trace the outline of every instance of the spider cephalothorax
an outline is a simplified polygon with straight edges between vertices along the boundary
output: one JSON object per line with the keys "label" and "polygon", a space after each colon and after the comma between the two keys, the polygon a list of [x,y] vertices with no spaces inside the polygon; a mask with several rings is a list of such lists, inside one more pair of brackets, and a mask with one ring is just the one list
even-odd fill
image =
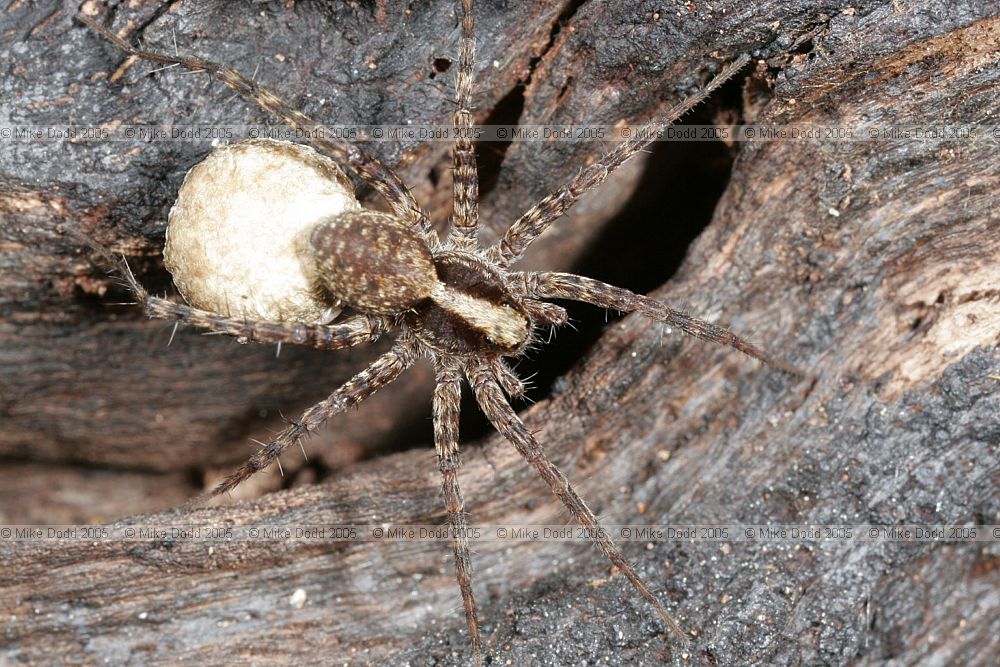
{"label": "spider cephalothorax", "polygon": [[528,342],[533,324],[529,311],[507,287],[502,274],[476,254],[446,247],[434,252],[412,226],[385,214],[351,211],[321,222],[311,233],[311,247],[324,284],[332,295],[344,304],[362,312],[401,317],[401,322],[431,354],[516,356]]}
{"label": "spider cephalothorax", "polygon": [[434,263],[441,281],[426,302],[417,305],[404,319],[421,342],[439,354],[470,355],[481,354],[507,356],[516,356],[524,349],[530,337],[533,322],[527,307],[508,289],[502,276],[475,254],[458,251],[444,251],[434,256]]}
{"label": "spider cephalothorax", "polygon": [[[521,397],[525,388],[504,359],[518,356],[530,345],[535,327],[564,325],[567,313],[548,299],[576,300],[623,312],[638,312],[703,339],[724,344],[787,371],[796,372],[726,330],[674,310],[656,300],[577,275],[551,272],[518,272],[510,268],[538,236],[584,194],[657,136],[658,131],[697,104],[748,61],[739,57],[703,89],[618,146],[519,216],[493,246],[482,247],[478,239],[478,184],[472,130],[473,25],[471,0],[463,0],[462,43],[456,78],[453,213],[451,229],[443,240],[432,230],[428,217],[399,178],[373,155],[335,135],[234,70],[209,61],[137,49],[88,17],[80,20],[124,50],[145,59],[206,72],[302,132],[318,151],[284,142],[252,141],[218,149],[189,174],[170,216],[166,262],[189,305],[150,296],[122,264],[129,287],[150,317],[169,319],[250,341],[303,344],[322,349],[339,349],[370,342],[392,331],[398,334],[393,348],[283,429],[209,495],[224,493],[275,461],[281,453],[331,417],[352,407],[394,380],[420,357],[429,359],[436,371],[433,411],[435,443],[456,566],[474,657],[480,663],[482,646],[474,596],[464,503],[458,481],[458,419],[463,377],[491,423],[538,473],[611,561],[683,642],[682,631],[601,527],[597,519],[511,407],[506,396]],[[248,192],[263,190],[258,182],[277,170],[288,170],[277,182],[294,184],[292,198],[254,204],[246,215],[234,213]],[[341,167],[374,187],[390,205],[391,214],[364,210],[353,197]],[[245,262],[251,237],[260,256]]]}

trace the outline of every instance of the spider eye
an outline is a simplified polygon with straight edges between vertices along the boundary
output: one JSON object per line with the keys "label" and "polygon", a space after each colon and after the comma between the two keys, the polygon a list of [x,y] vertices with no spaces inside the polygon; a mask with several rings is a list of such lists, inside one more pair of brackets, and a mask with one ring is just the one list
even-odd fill
{"label": "spider eye", "polygon": [[372,314],[391,314],[403,312],[430,296],[438,281],[432,255],[426,244],[412,226],[386,214],[363,210],[345,212],[325,219],[313,229],[310,239],[313,254],[320,272],[320,277],[331,294],[355,309]]}

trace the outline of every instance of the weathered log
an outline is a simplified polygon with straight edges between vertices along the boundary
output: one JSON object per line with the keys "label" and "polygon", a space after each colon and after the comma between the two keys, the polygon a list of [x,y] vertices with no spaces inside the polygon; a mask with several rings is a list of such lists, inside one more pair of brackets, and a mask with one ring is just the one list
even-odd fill
{"label": "weathered log", "polygon": [[[750,336],[814,376],[801,381],[632,316],[608,328],[595,346],[523,416],[590,505],[610,524],[997,524],[1000,291],[999,153],[994,139],[983,137],[945,143],[892,140],[744,143],[711,224],[691,248],[683,269],[655,295]],[[167,285],[155,258],[169,197],[198,148],[150,144],[121,164],[105,159],[111,148],[59,144],[20,146],[2,163],[5,192],[3,315],[3,452],[20,458],[166,470],[200,469],[241,459],[243,437],[267,432],[260,406],[304,406],[365,361],[363,354],[332,355],[328,374],[305,352],[269,362],[271,351],[184,336],[165,354],[133,312],[102,307],[102,275],[54,227],[69,221],[139,261],[145,281]],[[989,664],[999,627],[996,542],[748,541],[628,542],[623,548],[696,639],[689,653],[679,649],[650,610],[589,544],[479,542],[475,548],[476,590],[491,652],[498,664],[658,663],[751,664],[935,663]],[[511,19],[489,5],[480,9],[480,61],[502,63],[481,76],[483,116],[519,80],[527,80],[521,122],[610,121],[647,115],[703,78],[708,56],[753,52],[761,64],[743,89],[747,119],[766,124],[880,125],[988,124],[1000,116],[1000,22],[983,3],[858,3],[853,6],[801,2],[670,9],[582,3]],[[5,574],[1,594],[6,657],[41,662],[56,654],[79,662],[221,661],[464,664],[468,658],[459,600],[445,543],[242,541],[230,543],[156,540],[143,542],[0,542]],[[211,48],[217,60],[254,62],[245,53],[293,52],[260,40],[302,37],[286,96],[315,95],[314,79],[347,82],[375,121],[448,116],[447,85],[432,98],[411,67],[455,51],[454,13],[447,4],[418,9],[398,28],[396,10],[357,20],[357,37],[340,37],[343,20],[297,6],[257,18],[178,7],[175,15],[135,20],[155,35],[226,35]],[[361,463],[324,479],[233,506],[145,515],[130,522],[164,525],[428,524],[443,521],[431,451],[422,447]],[[22,11],[2,34],[19,34],[26,50],[74,44],[81,59],[52,65],[21,55],[4,85],[28,95],[31,81],[81,82],[64,103],[78,115],[97,104],[132,104],[104,118],[162,117],[183,99],[209,122],[229,121],[244,105],[199,104],[196,78],[131,77],[130,96],[79,74],[103,70],[114,53],[59,15]],[[473,524],[561,524],[567,516],[507,444],[488,436],[467,448],[461,479]],[[484,205],[501,221],[572,174],[590,145],[510,145]],[[358,44],[387,79],[340,78],[319,59],[339,39]],[[403,170],[424,202],[434,166],[444,175],[440,144],[385,155],[413,162]],[[378,425],[381,440],[421,438],[393,428],[426,414],[430,401],[413,386],[392,399],[405,416]],[[669,225],[684,192],[647,178],[660,205],[645,211],[643,230]],[[378,96],[394,69],[405,75],[394,95]],[[368,404],[358,412],[356,434],[380,410]],[[15,119],[50,118],[24,103]],[[607,271],[631,258],[604,254]],[[301,99],[311,113],[326,108],[313,97]],[[355,103],[342,94],[337,110]]]}

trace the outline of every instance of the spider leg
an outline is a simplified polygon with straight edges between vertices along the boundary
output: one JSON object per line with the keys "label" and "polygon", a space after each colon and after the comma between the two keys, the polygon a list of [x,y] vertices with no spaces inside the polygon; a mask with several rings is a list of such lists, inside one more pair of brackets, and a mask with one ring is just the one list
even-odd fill
{"label": "spider leg", "polygon": [[353,407],[396,379],[399,375],[413,364],[416,355],[408,342],[398,342],[391,350],[377,358],[373,363],[342,385],[325,399],[305,411],[299,418],[277,434],[244,464],[211,491],[188,502],[186,506],[197,505],[213,497],[231,490],[256,473],[268,467],[287,448],[318,428],[326,420]]}
{"label": "spider leg", "polygon": [[733,348],[770,366],[800,377],[806,376],[803,372],[788,364],[775,358],[726,329],[670,308],[658,300],[589,278],[572,274],[552,272],[518,273],[526,293],[538,298],[553,298],[574,300],[622,312],[638,312],[651,319],[674,326],[692,336]]}
{"label": "spider leg", "polygon": [[461,463],[459,453],[459,419],[461,396],[461,372],[455,365],[439,362],[436,368],[437,381],[433,398],[434,439],[439,468],[443,478],[442,487],[448,519],[452,529],[452,543],[455,561],[456,576],[461,592],[473,652],[477,666],[482,664],[482,643],[479,630],[477,610],[472,588],[472,576],[473,572],[467,536],[469,528],[467,518],[464,512],[464,501],[458,481],[458,473]]}
{"label": "spider leg", "polygon": [[388,330],[392,323],[385,317],[358,314],[333,325],[314,325],[292,322],[253,321],[222,316],[215,313],[150,295],[136,278],[125,260],[113,257],[107,249],[82,235],[77,235],[116,266],[126,285],[148,317],[168,320],[204,329],[212,333],[233,335],[247,342],[281,343],[285,342],[327,350],[341,349],[375,341]]}
{"label": "spider leg", "polygon": [[520,379],[503,358],[499,356],[494,356],[489,359],[489,366],[495,378],[503,389],[507,396],[513,399],[519,399],[524,397],[526,392],[526,386],[524,381]]}
{"label": "spider leg", "polygon": [[362,314],[354,315],[334,324],[326,325],[315,325],[293,322],[257,321],[223,317],[214,313],[146,294],[140,297],[140,303],[147,317],[170,320],[204,329],[211,333],[226,334],[238,337],[241,342],[289,343],[327,350],[341,349],[373,342],[388,330],[390,323],[386,318]]}
{"label": "spider leg", "polygon": [[77,19],[122,50],[132,55],[149,61],[181,66],[189,70],[206,72],[237,93],[251,100],[303,134],[313,146],[350,170],[370,185],[385,198],[397,216],[414,224],[427,236],[432,235],[429,218],[397,175],[377,158],[356,145],[340,138],[320,124],[290,106],[268,90],[249,79],[236,70],[205,59],[153,52],[136,47],[87,16],[78,13]]}
{"label": "spider leg", "polygon": [[472,362],[467,370],[469,381],[473,388],[478,404],[496,429],[513,444],[523,458],[533,467],[570,512],[578,523],[584,527],[608,560],[623,573],[639,594],[653,606],[672,632],[686,644],[688,640],[682,630],[620,552],[601,525],[597,518],[578,494],[565,476],[548,458],[534,436],[506,401],[499,385],[488,365],[483,362]]}
{"label": "spider leg", "polygon": [[568,323],[568,312],[563,308],[555,304],[528,298],[523,298],[522,304],[532,317],[536,323],[541,324],[555,326],[562,326]]}
{"label": "spider leg", "polygon": [[594,163],[584,168],[568,183],[546,196],[516,220],[497,243],[489,248],[488,257],[503,266],[508,266],[519,259],[531,243],[556,220],[561,217],[580,196],[601,183],[616,169],[628,159],[651,143],[663,128],[671,124],[701,102],[750,61],[748,56],[742,55],[727,66],[701,90],[672,107],[661,117],[636,132],[628,139],[622,142]]}
{"label": "spider leg", "polygon": [[453,120],[456,134],[453,150],[453,160],[454,176],[453,181],[454,217],[450,240],[463,249],[474,249],[477,245],[478,223],[478,178],[475,154],[472,141],[473,125],[472,101],[475,45],[473,31],[472,0],[463,0],[462,38],[458,69],[456,75],[457,102]]}

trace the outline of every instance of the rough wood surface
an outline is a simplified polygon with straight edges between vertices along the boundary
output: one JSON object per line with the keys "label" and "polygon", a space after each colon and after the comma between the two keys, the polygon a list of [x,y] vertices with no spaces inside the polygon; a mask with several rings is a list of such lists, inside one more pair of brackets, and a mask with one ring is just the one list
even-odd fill
{"label": "rough wood surface", "polygon": [[[1000,151],[989,136],[941,144],[894,140],[744,143],[711,225],[692,247],[683,268],[656,296],[751,336],[816,377],[800,381],[632,317],[610,326],[595,346],[523,416],[605,522],[653,524],[996,524],[998,465]],[[277,407],[291,411],[313,400],[367,358],[363,353],[324,356],[246,348],[188,335],[163,351],[168,332],[102,305],[102,274],[56,230],[71,221],[135,259],[147,281],[167,287],[157,259],[165,209],[185,170],[206,148],[183,144],[93,145],[17,145],[0,160],[3,184],[0,452],[44,463],[40,484],[74,484],[66,464],[200,471],[242,458],[246,437],[265,433]],[[733,541],[631,542],[624,549],[696,638],[690,654],[682,653],[650,611],[589,544],[480,542],[475,546],[476,591],[495,664],[992,664],[1000,626],[997,543]],[[985,3],[803,2],[618,7],[617,2],[548,5],[515,18],[484,2],[479,19],[481,61],[501,63],[479,79],[484,116],[520,80],[528,80],[520,122],[607,121],[645,115],[704,77],[704,64],[751,51],[763,64],[744,90],[745,114],[760,123],[1000,124],[1000,22]],[[1,542],[4,657],[31,662],[206,662],[466,664],[466,640],[447,547],[440,543],[245,541],[230,543],[154,542]],[[250,65],[294,34],[300,45],[290,70],[264,58],[258,79],[282,81],[283,94],[339,119],[445,118],[450,103],[447,86],[423,86],[433,58],[455,51],[455,22],[450,3],[415,6],[403,29],[398,8],[326,10],[302,4],[242,15],[184,3],[131,8],[151,39],[196,34],[218,60]],[[260,116],[195,78],[141,76],[132,65],[115,87],[93,74],[119,64],[114,54],[53,9],[14,5],[0,27],[11,75],[2,82],[13,122],[181,117],[212,123]],[[304,484],[239,505],[132,517],[129,521],[164,525],[437,524],[443,518],[431,452],[424,447],[360,463],[317,484]],[[508,445],[491,436],[467,446],[462,482],[474,524],[562,523],[567,517]],[[484,204],[500,222],[572,173],[590,146],[512,144]],[[366,406],[323,439],[360,452],[428,414],[416,383],[385,404]],[[433,168],[444,183],[440,144],[388,151],[426,202]],[[379,65],[354,69],[332,56],[339,39]],[[652,227],[670,225],[684,187],[645,220]],[[357,93],[320,104],[316,84]],[[380,434],[362,445],[366,426]]]}

